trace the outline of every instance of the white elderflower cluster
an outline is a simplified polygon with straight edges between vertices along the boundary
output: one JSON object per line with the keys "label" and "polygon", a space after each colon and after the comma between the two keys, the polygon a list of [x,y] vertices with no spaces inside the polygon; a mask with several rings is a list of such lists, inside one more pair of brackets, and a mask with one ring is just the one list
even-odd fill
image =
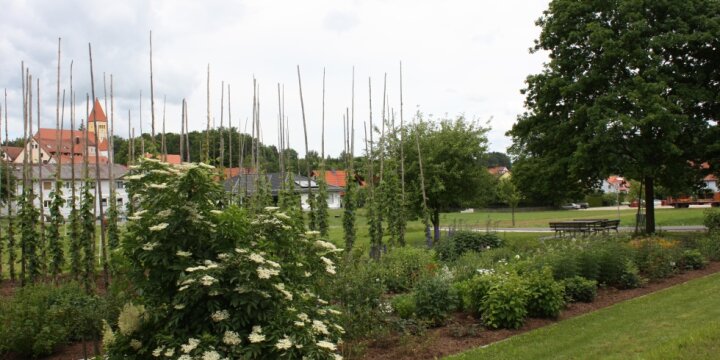
{"label": "white elderflower cluster", "polygon": [[318,334],[330,335],[326,325],[321,321],[317,320],[313,320],[312,323],[313,331]]}
{"label": "white elderflower cluster", "polygon": [[321,240],[316,240],[315,243],[315,245],[326,250],[335,251],[339,249],[333,244],[329,242]]}
{"label": "white elderflower cluster", "polygon": [[238,345],[242,342],[242,340],[237,332],[231,331],[226,331],[223,336],[223,342],[224,344],[233,346]]}
{"label": "white elderflower cluster", "polygon": [[215,322],[219,322],[227,319],[230,317],[230,313],[226,310],[220,310],[215,312],[211,315],[211,319]]}
{"label": "white elderflower cluster", "polygon": [[137,175],[133,175],[125,176],[124,179],[127,180],[133,181],[134,180],[139,180],[143,178],[144,176],[144,174],[135,174]]}
{"label": "white elderflower cluster", "polygon": [[212,214],[219,215],[223,214],[223,211],[214,209],[210,211]]}
{"label": "white elderflower cluster", "polygon": [[149,230],[152,231],[161,231],[168,227],[170,225],[166,223],[160,223],[160,224],[149,227]]}
{"label": "white elderflower cluster", "polygon": [[203,354],[202,360],[220,360],[221,358],[220,354],[217,352],[213,350],[209,351],[205,351]]}
{"label": "white elderflower cluster", "polygon": [[291,293],[285,289],[285,287],[283,283],[277,283],[279,284],[274,284],[274,287],[285,296],[286,299],[290,301],[294,298],[293,297],[292,293]]}
{"label": "white elderflower cluster", "polygon": [[321,258],[325,265],[326,272],[333,275],[336,274],[336,269],[334,265],[333,261],[323,256]]}
{"label": "white elderflower cluster", "polygon": [[335,351],[337,348],[337,346],[333,343],[329,341],[325,340],[322,340],[316,343],[316,344],[318,347],[326,349],[331,351]]}
{"label": "white elderflower cluster", "polygon": [[280,339],[275,345],[276,348],[282,350],[286,350],[293,346],[293,344],[291,340],[285,334],[284,338]]}
{"label": "white elderflower cluster", "polygon": [[187,344],[185,344],[181,345],[181,348],[184,353],[189,353],[193,350],[200,344],[200,340],[193,338],[189,338]]}
{"label": "white elderflower cluster", "polygon": [[153,183],[149,185],[150,188],[157,189],[163,189],[167,188],[167,184],[166,183],[162,183],[158,184]]}
{"label": "white elderflower cluster", "polygon": [[188,257],[192,256],[192,253],[190,252],[178,250],[176,253],[177,256],[184,257]]}
{"label": "white elderflower cluster", "polygon": [[219,281],[217,279],[213,277],[208,275],[204,275],[200,280],[201,284],[205,286],[210,286]]}
{"label": "white elderflower cluster", "polygon": [[155,249],[156,247],[160,245],[158,242],[147,242],[149,243],[145,243],[142,247],[143,250],[147,251],[151,251]]}
{"label": "white elderflower cluster", "polygon": [[265,335],[262,334],[262,330],[261,326],[253,326],[252,331],[248,338],[251,343],[257,343],[261,342],[265,340]]}
{"label": "white elderflower cluster", "polygon": [[265,259],[260,255],[255,253],[251,253],[248,258],[252,261],[258,263],[258,264],[262,264],[265,263]]}
{"label": "white elderflower cluster", "polygon": [[257,272],[258,278],[263,279],[268,279],[273,276],[279,275],[279,271],[275,269],[272,269],[261,266],[257,268]]}

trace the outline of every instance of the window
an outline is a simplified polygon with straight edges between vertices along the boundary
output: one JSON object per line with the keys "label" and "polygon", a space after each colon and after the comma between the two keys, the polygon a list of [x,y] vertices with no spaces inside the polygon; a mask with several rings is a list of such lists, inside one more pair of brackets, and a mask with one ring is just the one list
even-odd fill
{"label": "window", "polygon": [[72,187],[72,186],[71,182],[65,182],[63,185],[65,189],[71,189]]}
{"label": "window", "polygon": [[116,188],[118,189],[122,189],[126,188],[124,186],[124,182],[122,181],[116,181]]}
{"label": "window", "polygon": [[49,200],[44,200],[43,204],[45,208],[49,208],[51,204],[51,201]]}
{"label": "window", "polygon": [[38,147],[39,146],[35,143],[32,144],[32,149],[37,149]]}
{"label": "window", "polygon": [[117,204],[118,206],[122,206],[123,204],[123,200],[124,199],[120,198],[115,199],[117,200]]}
{"label": "window", "polygon": [[52,187],[52,182],[48,181],[44,181],[43,184],[43,189],[46,190],[52,190],[53,186]]}
{"label": "window", "polygon": [[107,198],[102,198],[101,203],[103,207],[106,207],[107,205]]}

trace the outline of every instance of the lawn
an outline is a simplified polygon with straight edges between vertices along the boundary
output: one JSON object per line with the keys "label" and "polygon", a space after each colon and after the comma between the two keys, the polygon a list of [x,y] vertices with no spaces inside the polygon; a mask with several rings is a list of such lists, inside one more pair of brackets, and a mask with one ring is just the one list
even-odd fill
{"label": "lawn", "polygon": [[511,338],[507,340],[447,358],[450,359],[564,359],[587,358],[622,359],[632,358],[649,359],[715,359],[720,351],[720,273],[709,276],[615,305],[589,314],[564,321]]}

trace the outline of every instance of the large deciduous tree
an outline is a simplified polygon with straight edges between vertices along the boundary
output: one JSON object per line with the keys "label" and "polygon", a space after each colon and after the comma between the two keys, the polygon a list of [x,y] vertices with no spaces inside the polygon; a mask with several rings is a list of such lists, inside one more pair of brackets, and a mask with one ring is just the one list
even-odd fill
{"label": "large deciduous tree", "polygon": [[[445,119],[437,121],[423,121],[422,116],[418,115],[419,121],[406,129],[408,139],[418,139],[421,153],[427,203],[434,229],[434,240],[440,240],[440,212],[481,205],[488,200],[493,192],[491,176],[484,165],[488,142],[486,134],[489,129],[475,122],[469,121],[462,116],[452,119]],[[408,192],[408,206],[420,215],[423,210],[421,179],[417,147],[414,142],[408,141],[403,144],[405,157],[406,185]]]}
{"label": "large deciduous tree", "polygon": [[[643,181],[646,199],[653,199],[656,183],[671,189],[684,187],[694,179],[701,162],[705,160],[710,133],[720,112],[720,2],[708,0],[667,1],[618,0],[612,1],[590,1],[554,0],[537,23],[542,29],[533,51],[547,51],[550,59],[541,73],[529,76],[525,90],[527,110],[508,134],[514,138],[513,152],[518,158],[515,169],[518,173],[523,166],[542,170],[533,175],[536,183],[566,185],[573,191],[578,185],[590,187],[609,174],[616,173]],[[652,233],[655,229],[653,201],[646,201],[646,231]]]}

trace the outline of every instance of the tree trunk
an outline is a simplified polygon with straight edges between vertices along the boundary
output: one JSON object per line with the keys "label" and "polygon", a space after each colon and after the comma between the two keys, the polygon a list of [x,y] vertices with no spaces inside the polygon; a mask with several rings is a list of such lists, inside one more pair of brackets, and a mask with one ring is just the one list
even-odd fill
{"label": "tree trunk", "polygon": [[516,223],[515,225],[515,210],[516,208],[513,204],[512,209],[512,227],[515,227]]}
{"label": "tree trunk", "polygon": [[654,200],[654,180],[652,176],[645,176],[645,207],[646,211],[645,218],[645,230],[647,234],[651,234],[655,233]]}
{"label": "tree trunk", "polygon": [[440,216],[439,210],[435,209],[434,211],[433,209],[432,222],[434,230],[434,242],[437,243],[440,239],[440,222],[439,224],[440,218],[439,214]]}

